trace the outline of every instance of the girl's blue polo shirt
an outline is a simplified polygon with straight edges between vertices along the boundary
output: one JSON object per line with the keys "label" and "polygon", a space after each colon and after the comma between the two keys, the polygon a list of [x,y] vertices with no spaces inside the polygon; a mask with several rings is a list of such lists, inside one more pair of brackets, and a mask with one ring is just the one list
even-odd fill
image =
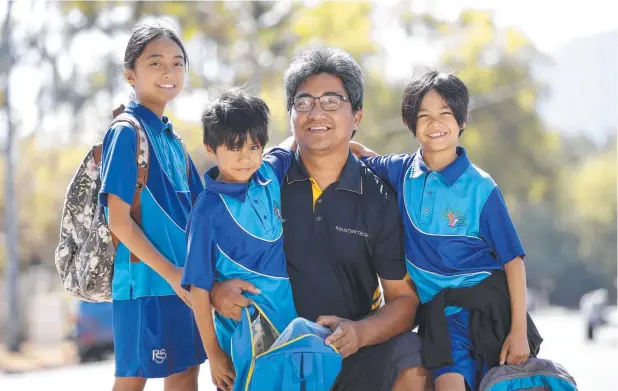
{"label": "girl's blue polo shirt", "polygon": [[[190,185],[187,177],[185,154],[179,138],[174,134],[171,122],[165,117],[161,119],[147,108],[135,102],[130,102],[125,110],[139,120],[147,135],[149,147],[149,165],[147,183],[141,193],[141,228],[148,239],[167,260],[180,267],[184,266],[186,255],[185,226],[193,203],[204,189],[199,173],[190,160]],[[110,128],[104,138],[101,166],[101,175],[102,185],[99,198],[107,213],[108,195],[113,194],[131,205],[137,181],[137,138],[136,129],[121,123]],[[112,294],[114,300],[153,296],[176,295],[168,282],[143,262],[133,263],[129,262],[129,251],[123,244],[119,243],[115,260]]]}
{"label": "girl's blue polo shirt", "polygon": [[[519,256],[525,256],[525,252],[509,214],[500,189],[490,176],[469,161],[464,148],[458,147],[456,160],[439,172],[431,171],[424,162],[421,149],[413,154],[395,154],[362,159],[376,174],[391,184],[396,190],[405,233],[405,244],[407,270],[416,285],[422,303],[428,302],[442,289],[475,285],[490,275],[491,270],[503,269],[505,264]],[[447,307],[446,314],[458,312],[458,307]]]}
{"label": "girl's blue polo shirt", "polygon": [[[265,313],[280,333],[296,316],[289,279],[286,270],[286,262],[283,246],[280,187],[294,154],[288,150],[274,147],[265,158],[260,168],[246,184],[234,184],[217,181],[218,171],[216,166],[205,174],[205,190],[196,202],[187,226],[187,257],[182,284],[187,290],[192,285],[210,292],[214,282],[238,278],[252,283],[263,292],[250,297]],[[230,355],[230,338],[236,327],[236,322],[215,314],[215,327],[222,348]]]}

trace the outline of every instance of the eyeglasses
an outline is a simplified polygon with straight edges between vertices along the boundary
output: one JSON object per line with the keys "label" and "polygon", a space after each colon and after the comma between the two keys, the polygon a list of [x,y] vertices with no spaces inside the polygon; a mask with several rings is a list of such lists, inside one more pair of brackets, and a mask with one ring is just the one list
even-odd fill
{"label": "eyeglasses", "polygon": [[307,96],[295,97],[293,100],[293,106],[297,112],[308,112],[312,110],[314,106],[314,102],[316,99],[320,101],[320,106],[327,111],[333,111],[339,109],[341,106],[341,101],[350,102],[350,99],[338,94],[329,93],[318,97]]}

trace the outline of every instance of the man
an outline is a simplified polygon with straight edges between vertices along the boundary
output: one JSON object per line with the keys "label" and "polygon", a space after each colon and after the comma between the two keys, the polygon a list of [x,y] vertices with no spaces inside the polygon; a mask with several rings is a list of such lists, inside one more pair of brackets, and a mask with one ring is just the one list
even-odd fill
{"label": "man", "polygon": [[[423,390],[426,372],[421,368],[419,339],[411,330],[419,300],[410,282],[406,280],[403,247],[403,233],[395,195],[390,189],[349,152],[349,143],[362,118],[363,76],[360,67],[348,53],[335,48],[319,48],[306,51],[294,59],[284,76],[288,112],[298,151],[282,187],[282,211],[287,268],[297,311],[300,316],[331,328],[335,332],[326,341],[338,349],[344,358],[342,369],[332,390]],[[240,319],[240,308],[251,302],[240,294],[243,289],[254,294],[260,293],[247,283],[234,280],[215,284],[211,293],[212,305],[224,316]],[[382,308],[378,279],[384,292],[385,304]]]}

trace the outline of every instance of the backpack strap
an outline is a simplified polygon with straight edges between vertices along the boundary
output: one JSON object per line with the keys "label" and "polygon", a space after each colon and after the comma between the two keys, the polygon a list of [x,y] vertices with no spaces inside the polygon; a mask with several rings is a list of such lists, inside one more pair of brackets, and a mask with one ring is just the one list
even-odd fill
{"label": "backpack strap", "polygon": [[[93,146],[92,150],[94,161],[96,166],[99,166],[101,162],[102,156],[102,143],[100,143]],[[114,233],[110,230],[112,241],[114,248],[117,248],[119,241],[119,240]]]}
{"label": "backpack strap", "polygon": [[[129,113],[124,112],[124,106],[122,105],[113,111],[114,119],[110,127],[115,124],[123,122],[127,124],[131,127],[136,130],[137,140],[137,148],[136,159],[138,171],[136,186],[131,206],[130,215],[137,225],[141,227],[141,192],[145,187],[147,183],[149,164],[149,147],[146,133],[139,120]],[[132,251],[130,254],[130,263],[140,263],[139,258]],[[115,241],[116,245],[118,241],[116,237]]]}

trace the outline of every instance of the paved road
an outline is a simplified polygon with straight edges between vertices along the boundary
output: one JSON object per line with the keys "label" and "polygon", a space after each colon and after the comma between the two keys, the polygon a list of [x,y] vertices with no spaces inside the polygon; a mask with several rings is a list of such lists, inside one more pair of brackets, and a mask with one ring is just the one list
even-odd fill
{"label": "paved road", "polygon": [[[545,340],[542,346],[541,357],[548,358],[560,363],[575,377],[581,391],[609,391],[618,390],[618,340],[615,329],[601,330],[598,335],[599,339],[592,343],[585,342],[583,325],[578,314],[557,309],[532,315]],[[106,362],[74,366],[25,374],[11,375],[0,374],[0,391],[16,391],[45,390],[51,388],[67,391],[110,391],[113,380],[113,362]],[[202,365],[200,377],[200,391],[214,391],[215,389],[211,384],[207,365]],[[162,380],[153,380],[148,383],[146,391],[163,390]]]}

